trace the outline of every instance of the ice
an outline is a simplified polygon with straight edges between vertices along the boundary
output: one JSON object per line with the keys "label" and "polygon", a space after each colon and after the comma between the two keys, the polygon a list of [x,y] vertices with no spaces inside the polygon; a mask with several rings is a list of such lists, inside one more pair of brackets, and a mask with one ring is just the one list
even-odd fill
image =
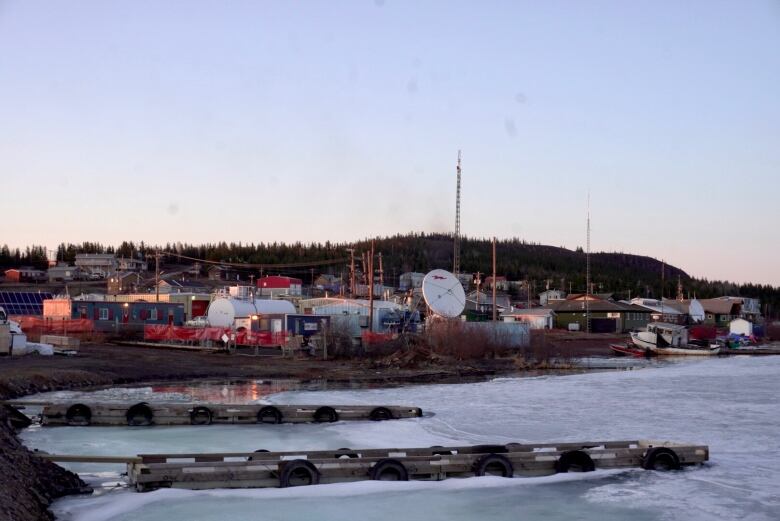
{"label": "ice", "polygon": [[529,378],[502,378],[480,383],[413,386],[398,388],[283,392],[269,397],[273,403],[410,404],[434,412],[436,416],[386,422],[341,422],[327,425],[233,426],[128,428],[32,428],[23,433],[26,444],[52,452],[103,454],[162,452],[307,449],[428,446],[465,443],[581,441],[655,439],[709,444],[711,461],[708,465],[667,473],[636,470],[529,479],[475,478],[430,482],[337,484],[288,490],[210,491],[165,490],[144,494],[115,489],[97,497],[64,499],[55,503],[56,514],[64,519],[83,520],[286,519],[343,519],[346,513],[361,520],[408,519],[583,519],[698,520],[721,519],[771,520],[780,517],[780,404],[780,357],[735,357],[656,365],[641,369]]}

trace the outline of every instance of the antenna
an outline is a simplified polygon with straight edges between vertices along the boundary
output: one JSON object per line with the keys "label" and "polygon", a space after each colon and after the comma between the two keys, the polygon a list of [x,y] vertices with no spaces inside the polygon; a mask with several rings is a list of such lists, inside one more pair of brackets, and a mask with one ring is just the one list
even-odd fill
{"label": "antenna", "polygon": [[586,250],[586,291],[585,300],[586,322],[586,332],[591,333],[591,322],[589,306],[589,297],[591,288],[590,252],[591,231],[590,224],[590,192],[588,189],[587,202],[587,227]]}
{"label": "antenna", "polygon": [[454,240],[453,273],[457,276],[460,272],[460,210],[461,202],[460,204],[461,184],[461,151],[459,150],[456,170],[457,174],[456,203],[456,210],[455,225]]}

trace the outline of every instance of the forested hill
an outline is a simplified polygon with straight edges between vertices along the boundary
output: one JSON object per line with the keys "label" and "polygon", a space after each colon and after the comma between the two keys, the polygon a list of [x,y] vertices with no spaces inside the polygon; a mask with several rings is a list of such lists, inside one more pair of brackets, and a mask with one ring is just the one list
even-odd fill
{"label": "forested hill", "polygon": [[[630,254],[601,252],[591,254],[592,278],[596,292],[615,292],[619,296],[660,296],[662,266],[665,280],[664,295],[671,298],[675,295],[679,275],[685,293],[704,298],[726,294],[756,297],[780,311],[780,289],[767,285],[741,284],[692,278],[680,268],[662,264],[658,259]],[[114,253],[120,256],[146,256],[158,249],[208,261],[262,264],[286,264],[348,258],[347,248],[356,248],[356,259],[370,248],[370,239],[352,243],[258,243],[254,244],[222,243],[194,245],[179,243],[153,246],[142,243],[124,242],[118,247],[92,243],[58,245],[56,252],[58,260],[72,262],[77,253]],[[583,292],[585,288],[586,254],[582,251],[529,243],[516,239],[497,241],[497,273],[511,280],[528,280],[532,289],[538,292],[547,287]],[[375,239],[375,251],[382,254],[385,281],[393,285],[401,273],[408,271],[425,272],[434,268],[452,269],[453,242],[451,235],[412,233]],[[461,242],[461,272],[491,274],[492,244],[489,239],[463,238]],[[24,265],[46,266],[46,248],[34,245],[21,252],[4,246],[0,250],[0,268]],[[308,268],[264,269],[264,273],[279,273],[298,276],[306,280],[313,272]],[[315,270],[315,274],[329,272],[337,275],[343,270],[346,276],[347,262]],[[183,264],[188,262],[172,255],[163,259],[164,264]]]}

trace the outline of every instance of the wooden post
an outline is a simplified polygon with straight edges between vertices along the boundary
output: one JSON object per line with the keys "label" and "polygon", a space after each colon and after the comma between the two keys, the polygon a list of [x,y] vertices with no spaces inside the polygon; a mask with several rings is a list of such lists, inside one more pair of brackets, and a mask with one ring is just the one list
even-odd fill
{"label": "wooden post", "polygon": [[374,251],[375,243],[372,239],[371,246],[370,257],[368,260],[368,272],[369,281],[368,279],[369,299],[369,333],[373,332],[373,319],[374,311],[373,307],[374,289],[374,278],[373,267]]}
{"label": "wooden post", "polygon": [[493,253],[492,264],[493,279],[492,288],[492,320],[495,321],[497,320],[497,310],[496,305],[497,301],[496,288],[496,239],[494,236],[493,241],[493,245],[492,255]]}
{"label": "wooden post", "polygon": [[159,250],[155,254],[155,287],[156,293],[155,302],[159,302],[159,284],[160,280],[159,279],[160,275],[159,270]]}

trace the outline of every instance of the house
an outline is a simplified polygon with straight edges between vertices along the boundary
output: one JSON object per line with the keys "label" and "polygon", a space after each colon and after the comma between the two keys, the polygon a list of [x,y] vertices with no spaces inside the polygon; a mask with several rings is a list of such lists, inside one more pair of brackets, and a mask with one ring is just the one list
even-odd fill
{"label": "house", "polygon": [[623,333],[645,327],[650,321],[651,311],[639,306],[607,300],[595,295],[571,295],[566,300],[553,302],[547,306],[555,312],[555,327],[566,329],[576,328],[585,332],[588,328],[588,313],[590,316],[590,331],[598,333],[611,333],[616,332]]}
{"label": "house", "polygon": [[744,297],[723,296],[716,299],[720,300],[738,302],[740,305],[740,317],[755,323],[761,315],[761,308],[760,299]]}
{"label": "house", "polygon": [[[501,291],[508,291],[510,285],[505,276],[496,276],[495,281],[495,286],[496,290]],[[488,289],[493,290],[494,280],[492,276],[487,276],[483,282],[482,286],[484,289]]]}
{"label": "house", "polygon": [[336,293],[340,291],[341,283],[340,278],[334,275],[330,274],[322,274],[315,279],[313,284],[315,288],[322,291],[326,291]]}
{"label": "house", "polygon": [[111,254],[77,254],[75,258],[75,264],[84,274],[97,274],[106,277],[111,273],[115,272],[118,268],[118,264],[115,255]]}
{"label": "house", "polygon": [[550,303],[554,301],[560,301],[566,299],[566,294],[564,291],[553,289],[549,289],[539,294],[539,302],[542,307],[546,306]]}
{"label": "house", "polygon": [[660,301],[656,299],[646,298],[635,298],[626,303],[649,309],[651,313],[650,317],[652,321],[662,322],[670,324],[681,325],[686,325],[689,321],[689,317],[687,313],[680,310],[675,306],[670,306],[664,301]]}
{"label": "house", "polygon": [[206,293],[210,292],[210,288],[202,282],[191,279],[184,279],[180,280],[174,279],[166,280],[164,279],[159,281],[158,286],[160,293]]}
{"label": "house", "polygon": [[420,288],[422,287],[422,282],[426,274],[415,272],[405,272],[400,275],[399,280],[399,291],[407,291],[411,289]]}
{"label": "house", "polygon": [[66,263],[62,262],[48,269],[47,274],[49,282],[68,282],[78,280],[82,277],[81,269],[75,266],[70,266]]}
{"label": "house", "polygon": [[124,272],[120,273],[114,274],[107,279],[107,294],[114,294],[131,293],[137,290],[141,283],[140,274],[137,272]]}
{"label": "house", "polygon": [[[59,318],[66,316],[72,319],[88,319],[94,321],[95,329],[99,331],[113,331],[123,326],[131,325],[139,327],[149,324],[159,324],[182,325],[184,321],[184,304],[177,303],[136,301],[132,302],[109,301],[103,300],[85,300],[53,299],[44,309],[44,318]],[[56,316],[50,315],[54,312]]]}
{"label": "house", "polygon": [[510,311],[506,311],[501,314],[501,317],[504,322],[521,322],[529,324],[530,329],[551,329],[554,327],[555,313],[552,309],[537,308],[535,309],[517,309]]}
{"label": "house", "polygon": [[240,271],[230,267],[229,266],[218,266],[211,266],[208,270],[208,276],[209,280],[213,280],[240,281],[242,278]]}
{"label": "house", "polygon": [[44,282],[47,280],[47,276],[46,272],[30,267],[21,267],[19,268],[12,268],[5,271],[5,277],[7,281],[20,283],[23,282],[31,282],[35,283],[40,282]]}
{"label": "house", "polygon": [[741,316],[741,300],[737,299],[729,299],[714,298],[710,299],[701,299],[700,302],[703,308],[705,315],[704,323],[714,325],[718,327],[727,327],[731,321]]}
{"label": "house", "polygon": [[705,311],[700,301],[694,298],[695,299],[685,299],[679,300],[663,299],[663,306],[675,309],[688,316],[689,323],[702,323],[705,319]]}
{"label": "house", "polygon": [[273,275],[260,278],[256,281],[257,287],[260,291],[260,295],[274,297],[281,295],[302,296],[302,280],[297,278]]}
{"label": "house", "polygon": [[117,268],[119,271],[140,272],[144,272],[148,270],[148,266],[146,261],[138,259],[132,258],[126,258],[122,257],[122,258],[117,259]]}

